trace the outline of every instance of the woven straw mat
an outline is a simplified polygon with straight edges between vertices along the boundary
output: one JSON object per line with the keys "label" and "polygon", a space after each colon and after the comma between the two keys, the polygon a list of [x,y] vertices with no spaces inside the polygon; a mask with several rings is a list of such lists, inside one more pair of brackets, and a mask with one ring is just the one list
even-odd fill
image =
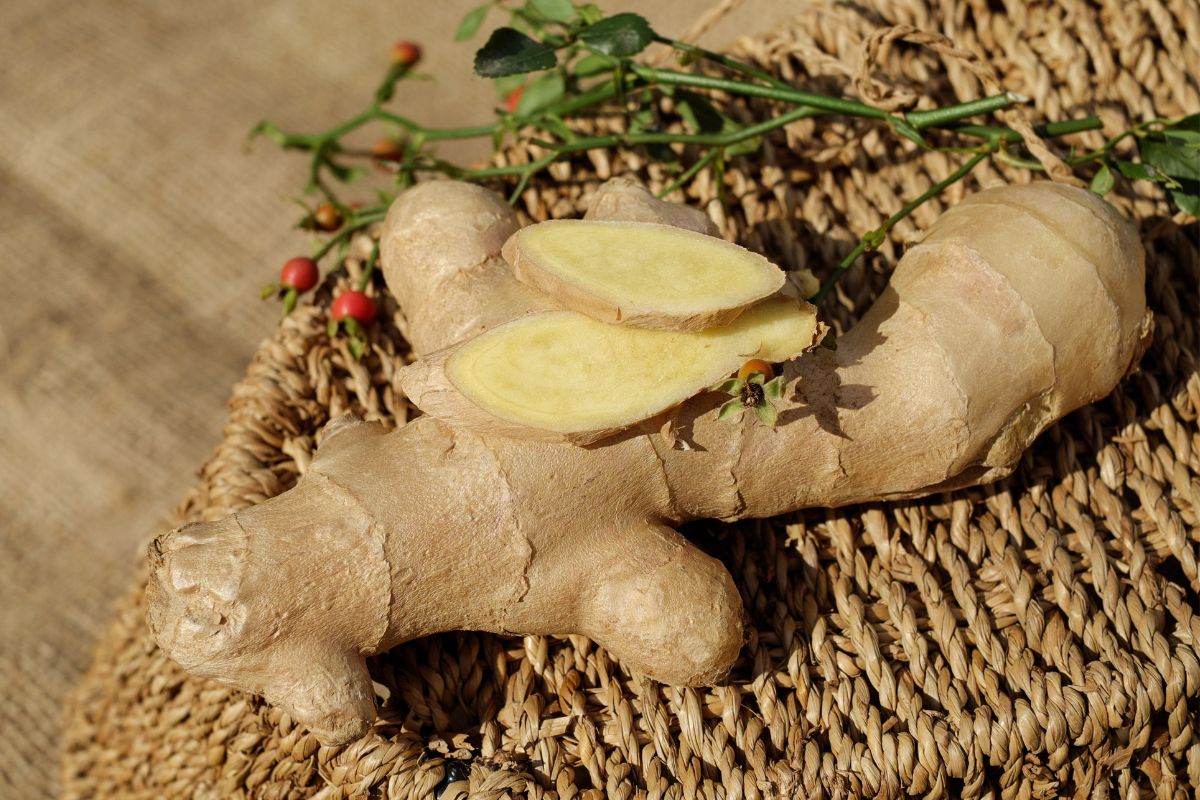
{"label": "woven straw mat", "polygon": [[[694,524],[684,532],[729,567],[749,615],[747,643],[728,683],[709,689],[672,689],[631,674],[587,639],[454,633],[414,641],[371,661],[381,697],[381,719],[371,735],[346,747],[328,748],[263,701],[186,675],[158,651],[146,632],[141,582],[129,593],[69,707],[63,782],[67,797],[457,798],[806,797],[1194,797],[1200,782],[1200,571],[1200,373],[1200,263],[1196,220],[1173,214],[1157,188],[1119,182],[1112,201],[1137,221],[1148,250],[1148,294],[1157,336],[1141,367],[1108,398],[1067,418],[1040,438],[1011,478],[998,484],[912,502],[878,504],[732,525]],[[811,3],[790,27],[737,46],[737,53],[803,88],[900,100],[919,92],[938,104],[974,99],[986,90],[978,78],[994,68],[1003,87],[1032,98],[1032,119],[1100,115],[1109,136],[1139,121],[1200,111],[1200,7],[1192,0],[1018,3],[896,1],[870,11],[851,3]],[[733,162],[721,191],[705,176],[675,198],[707,209],[726,235],[786,266],[827,270],[867,231],[958,165],[961,155],[921,153],[874,123],[808,119],[769,141],[761,155]],[[178,513],[180,520],[215,519],[286,490],[306,467],[322,424],[347,410],[399,425],[412,413],[393,381],[408,352],[391,299],[361,364],[325,332],[330,285],[314,306],[301,308],[261,347],[233,396],[226,435]],[[579,215],[600,180],[628,173],[660,187],[672,176],[639,157],[598,153],[556,166],[524,192],[518,207],[530,220]],[[842,329],[877,296],[905,242],[967,191],[995,182],[1029,180],[1025,170],[988,165],[900,225],[879,253],[848,275],[825,312]],[[944,34],[958,50],[931,39],[867,48],[871,33],[894,24]],[[766,114],[769,107],[738,102],[726,107],[743,120]],[[503,163],[535,157],[517,145],[496,158]],[[347,283],[362,267],[353,257],[337,280]],[[1104,138],[1093,132],[1074,143],[1094,148]],[[868,48],[874,64],[859,77]]]}

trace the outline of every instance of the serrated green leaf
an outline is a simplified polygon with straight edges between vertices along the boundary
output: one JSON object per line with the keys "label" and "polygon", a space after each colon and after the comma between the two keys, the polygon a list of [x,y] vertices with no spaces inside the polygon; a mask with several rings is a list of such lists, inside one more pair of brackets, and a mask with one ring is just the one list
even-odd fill
{"label": "serrated green leaf", "polygon": [[471,10],[463,17],[455,34],[454,41],[465,41],[473,37],[480,28],[492,6],[492,2],[488,2]]}
{"label": "serrated green leaf", "polygon": [[1115,178],[1112,173],[1107,164],[1102,164],[1089,185],[1090,190],[1096,194],[1102,196],[1111,191],[1115,183]]}
{"label": "serrated green leaf", "polygon": [[759,420],[765,425],[772,428],[776,426],[778,415],[776,408],[769,401],[764,401],[754,406],[754,410]]}
{"label": "serrated green leaf", "polygon": [[515,110],[516,116],[525,116],[536,112],[548,106],[563,96],[565,89],[565,82],[560,72],[556,71],[541,76],[529,84],[521,96]]}
{"label": "serrated green leaf", "polygon": [[733,395],[740,395],[743,385],[739,379],[735,378],[730,378],[711,386],[711,390]]}
{"label": "serrated green leaf", "polygon": [[1117,169],[1124,177],[1133,180],[1159,180],[1160,176],[1156,172],[1152,166],[1134,162],[1118,160],[1114,162]]}
{"label": "serrated green leaf", "polygon": [[717,420],[723,420],[740,417],[745,407],[737,397],[723,404],[718,413]]}
{"label": "serrated green leaf", "polygon": [[638,54],[653,41],[654,33],[646,19],[638,14],[626,12],[604,18],[584,29],[580,34],[580,38],[588,47],[597,52],[617,58],[625,58]]}
{"label": "serrated green leaf", "polygon": [[593,53],[580,58],[573,66],[573,73],[579,77],[591,77],[614,68],[616,63],[612,58],[598,53]]}
{"label": "serrated green leaf", "polygon": [[1200,114],[1192,114],[1163,129],[1162,133],[1166,138],[1177,140],[1183,144],[1200,146]]}
{"label": "serrated green leaf", "polygon": [[528,0],[527,6],[547,19],[558,23],[569,23],[574,19],[575,13],[574,7],[570,0]]}
{"label": "serrated green leaf", "polygon": [[782,398],[784,391],[785,381],[784,376],[780,375],[767,382],[764,386],[764,394],[769,398]]}
{"label": "serrated green leaf", "polygon": [[495,78],[555,68],[557,61],[555,49],[552,45],[536,41],[525,34],[510,27],[503,27],[495,30],[483,47],[478,50],[475,57],[474,66],[476,74],[485,77]]}
{"label": "serrated green leaf", "polygon": [[1141,139],[1139,146],[1142,161],[1153,166],[1157,172],[1177,183],[1179,187],[1170,189],[1170,196],[1178,208],[1194,216],[1200,216],[1200,150],[1195,150],[1179,139],[1168,139],[1160,134],[1154,134]]}

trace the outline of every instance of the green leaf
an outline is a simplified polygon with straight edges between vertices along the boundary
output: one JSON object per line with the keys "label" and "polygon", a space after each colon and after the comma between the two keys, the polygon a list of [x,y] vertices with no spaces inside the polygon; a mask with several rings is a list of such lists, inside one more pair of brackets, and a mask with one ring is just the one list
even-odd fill
{"label": "green leaf", "polygon": [[903,118],[896,116],[889,116],[887,119],[889,126],[897,133],[915,143],[923,149],[928,149],[929,145],[920,132]]}
{"label": "green leaf", "polygon": [[776,426],[778,415],[777,411],[774,406],[769,401],[764,401],[754,406],[754,410],[759,420],[765,425],[772,428]]}
{"label": "green leaf", "polygon": [[718,413],[717,420],[723,420],[740,417],[745,408],[740,399],[735,398],[722,405]]}
{"label": "green leaf", "polygon": [[347,340],[348,349],[356,361],[361,360],[366,350],[366,344],[365,340],[357,336],[353,336]]}
{"label": "green leaf", "polygon": [[551,21],[562,23],[569,23],[574,19],[575,13],[574,7],[570,0],[528,0],[527,5],[540,15]]}
{"label": "green leaf", "polygon": [[327,327],[327,333],[330,339],[334,339],[337,335],[339,327],[339,322],[331,318],[328,322]]}
{"label": "green leaf", "polygon": [[764,394],[768,397],[777,399],[783,397],[785,382],[784,376],[780,375],[768,382],[764,386]]}
{"label": "green leaf", "polygon": [[266,138],[286,149],[311,149],[312,145],[307,137],[289,135],[272,122],[265,120],[255,125],[247,134],[247,143],[261,136]]}
{"label": "green leaf", "polygon": [[761,148],[763,140],[761,136],[754,136],[725,148],[728,156],[742,156],[749,155],[756,152]]}
{"label": "green leaf", "polygon": [[1200,145],[1200,114],[1193,114],[1178,121],[1163,129],[1162,133],[1165,138],[1177,140],[1184,144]]}
{"label": "green leaf", "polygon": [[650,44],[655,34],[646,19],[638,14],[627,12],[607,17],[584,29],[580,34],[580,39],[591,49],[602,54],[618,58],[625,58],[638,54]]}
{"label": "green leaf", "polygon": [[1107,164],[1102,163],[1099,169],[1091,182],[1089,187],[1092,192],[1098,195],[1102,196],[1111,191],[1115,183],[1115,179]]}
{"label": "green leaf", "polygon": [[692,132],[700,134],[719,133],[725,131],[728,120],[705,98],[697,93],[678,89],[675,93],[676,110]]}
{"label": "green leaf", "polygon": [[603,19],[603,12],[595,3],[588,3],[578,7],[578,12],[581,19],[585,24],[590,25],[594,24]]}
{"label": "green leaf", "polygon": [[293,288],[289,288],[284,294],[282,315],[285,317],[291,314],[296,306],[298,298],[298,292]]}
{"label": "green leaf", "polygon": [[494,79],[493,83],[502,101],[505,100],[512,91],[523,85],[527,79],[524,74],[515,74]]}
{"label": "green leaf", "polygon": [[512,28],[503,27],[495,30],[484,46],[477,51],[474,64],[475,71],[479,76],[494,78],[549,69],[556,67],[557,61],[554,46],[539,42]]}
{"label": "green leaf", "polygon": [[492,6],[492,2],[488,2],[471,10],[463,17],[455,34],[454,40],[459,42],[468,40],[474,36],[480,28]]}
{"label": "green leaf", "polygon": [[532,82],[522,94],[515,110],[516,116],[523,116],[531,114],[548,106],[563,96],[565,89],[565,82],[560,72],[556,71],[541,76]]}
{"label": "green leaf", "polygon": [[756,371],[749,374],[747,378],[747,383],[754,384],[761,387],[765,384],[766,380],[765,374],[762,372]]}
{"label": "green leaf", "polygon": [[340,181],[344,183],[351,183],[365,176],[367,173],[366,169],[356,166],[348,166],[340,164],[330,159],[326,163],[332,174]]}
{"label": "green leaf", "polygon": [[611,70],[616,66],[616,62],[610,57],[600,54],[590,54],[578,60],[573,67],[573,73],[578,77],[590,77]]}
{"label": "green leaf", "polygon": [[629,132],[634,134],[645,132],[652,129],[655,123],[655,118],[654,111],[649,105],[643,105],[632,112],[629,116]]}
{"label": "green leaf", "polygon": [[1113,163],[1119,172],[1125,177],[1132,180],[1146,180],[1157,181],[1161,180],[1161,176],[1155,171],[1153,166],[1128,161],[1118,160]]}
{"label": "green leaf", "polygon": [[[1142,139],[1139,146],[1142,161],[1153,166],[1157,172],[1178,183],[1178,187],[1170,190],[1170,196],[1178,208],[1194,216],[1200,216],[1200,150],[1179,137],[1169,138],[1161,134],[1153,134]],[[1200,121],[1195,115],[1181,122],[1196,120],[1196,125],[1200,127]]]}
{"label": "green leaf", "polygon": [[669,144],[660,142],[645,145],[646,151],[651,160],[657,163],[675,165],[679,160],[679,154],[674,151]]}
{"label": "green leaf", "polygon": [[547,114],[541,118],[540,122],[541,126],[552,133],[564,142],[571,142],[577,139],[577,135],[566,124],[560,117],[552,114]]}
{"label": "green leaf", "polygon": [[710,387],[711,391],[716,391],[736,396],[740,396],[743,386],[742,382],[736,378],[729,378]]}

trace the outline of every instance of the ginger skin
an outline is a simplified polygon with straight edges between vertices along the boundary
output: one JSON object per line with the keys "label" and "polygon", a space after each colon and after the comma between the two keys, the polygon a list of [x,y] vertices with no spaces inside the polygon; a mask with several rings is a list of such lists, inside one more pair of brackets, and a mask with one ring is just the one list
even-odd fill
{"label": "ginger skin", "polygon": [[[766,517],[803,508],[917,496],[997,479],[1010,473],[1025,447],[1053,420],[1108,393],[1131,365],[1145,332],[1143,252],[1134,230],[1101,200],[1081,190],[1041,184],[984,191],[951,209],[901,261],[889,288],[833,352],[821,349],[783,366],[787,386],[776,430],[751,421],[716,421],[722,396],[704,392],[677,409],[676,426],[689,449],[673,449],[654,419],[592,447],[509,438],[426,415],[387,435],[380,426],[346,419],[331,422],[310,467],[294,489],[220,522],[192,524],[160,536],[150,548],[149,621],[160,647],[187,670],[264,696],[332,745],[367,733],[376,713],[365,657],[432,632],[466,629],[522,634],[585,634],[628,666],[667,683],[695,685],[720,681],[735,661],[742,642],[742,609],[737,589],[722,565],[687,542],[670,527],[692,519]],[[504,201],[476,186],[438,181],[407,190],[391,208],[382,245],[384,271],[419,353],[429,353],[534,309],[548,308],[547,300],[515,280],[498,253],[517,225]],[[663,222],[712,231],[700,213],[661,202],[627,181],[600,189],[591,216]]]}

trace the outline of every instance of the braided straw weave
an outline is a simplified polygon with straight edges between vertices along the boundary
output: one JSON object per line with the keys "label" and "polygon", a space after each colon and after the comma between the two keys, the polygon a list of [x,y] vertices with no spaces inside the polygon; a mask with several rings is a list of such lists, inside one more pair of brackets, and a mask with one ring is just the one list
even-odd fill
{"label": "braided straw weave", "polygon": [[[449,634],[412,642],[371,661],[383,709],[374,733],[344,748],[325,748],[280,712],[248,696],[187,676],[159,653],[146,632],[141,584],[129,594],[70,706],[63,777],[67,797],[460,798],[807,797],[1194,797],[1200,782],[1200,432],[1200,260],[1197,223],[1173,213],[1156,188],[1119,182],[1112,201],[1138,222],[1148,250],[1148,294],[1158,333],[1141,366],[1112,396],[1050,429],[1007,482],[920,501],[871,505],[734,525],[696,524],[684,532],[730,568],[749,614],[748,642],[728,684],[705,690],[668,688],[630,674],[587,639]],[[1051,119],[1098,113],[1109,136],[1139,121],[1200,111],[1200,7],[1192,0],[1124,0],[1006,3],[893,0],[868,11],[854,3],[806,3],[793,26],[738,45],[739,54],[799,85],[834,94],[867,85],[877,99],[929,97],[940,104],[979,97],[987,73]],[[708,176],[688,188],[685,200],[708,210],[725,234],[789,267],[812,266],[820,275],[889,214],[955,168],[959,155],[921,153],[873,123],[806,120],[766,144],[763,155],[734,162],[722,196]],[[315,306],[299,310],[262,346],[233,395],[225,437],[179,512],[180,520],[214,519],[285,490],[306,467],[321,424],[348,410],[398,425],[411,413],[393,378],[408,349],[387,313],[362,364],[324,334],[329,290]],[[519,208],[531,219],[578,215],[600,180],[624,172],[661,186],[672,177],[639,157],[595,154],[556,166],[524,192]],[[904,241],[979,183],[1029,180],[1029,173],[992,165],[916,212],[868,263],[853,270],[827,305],[834,325],[844,328],[880,291]],[[746,119],[767,109],[738,102],[727,108]],[[537,156],[518,145],[497,158],[512,162]],[[1053,168],[1055,141],[1042,160]]]}

